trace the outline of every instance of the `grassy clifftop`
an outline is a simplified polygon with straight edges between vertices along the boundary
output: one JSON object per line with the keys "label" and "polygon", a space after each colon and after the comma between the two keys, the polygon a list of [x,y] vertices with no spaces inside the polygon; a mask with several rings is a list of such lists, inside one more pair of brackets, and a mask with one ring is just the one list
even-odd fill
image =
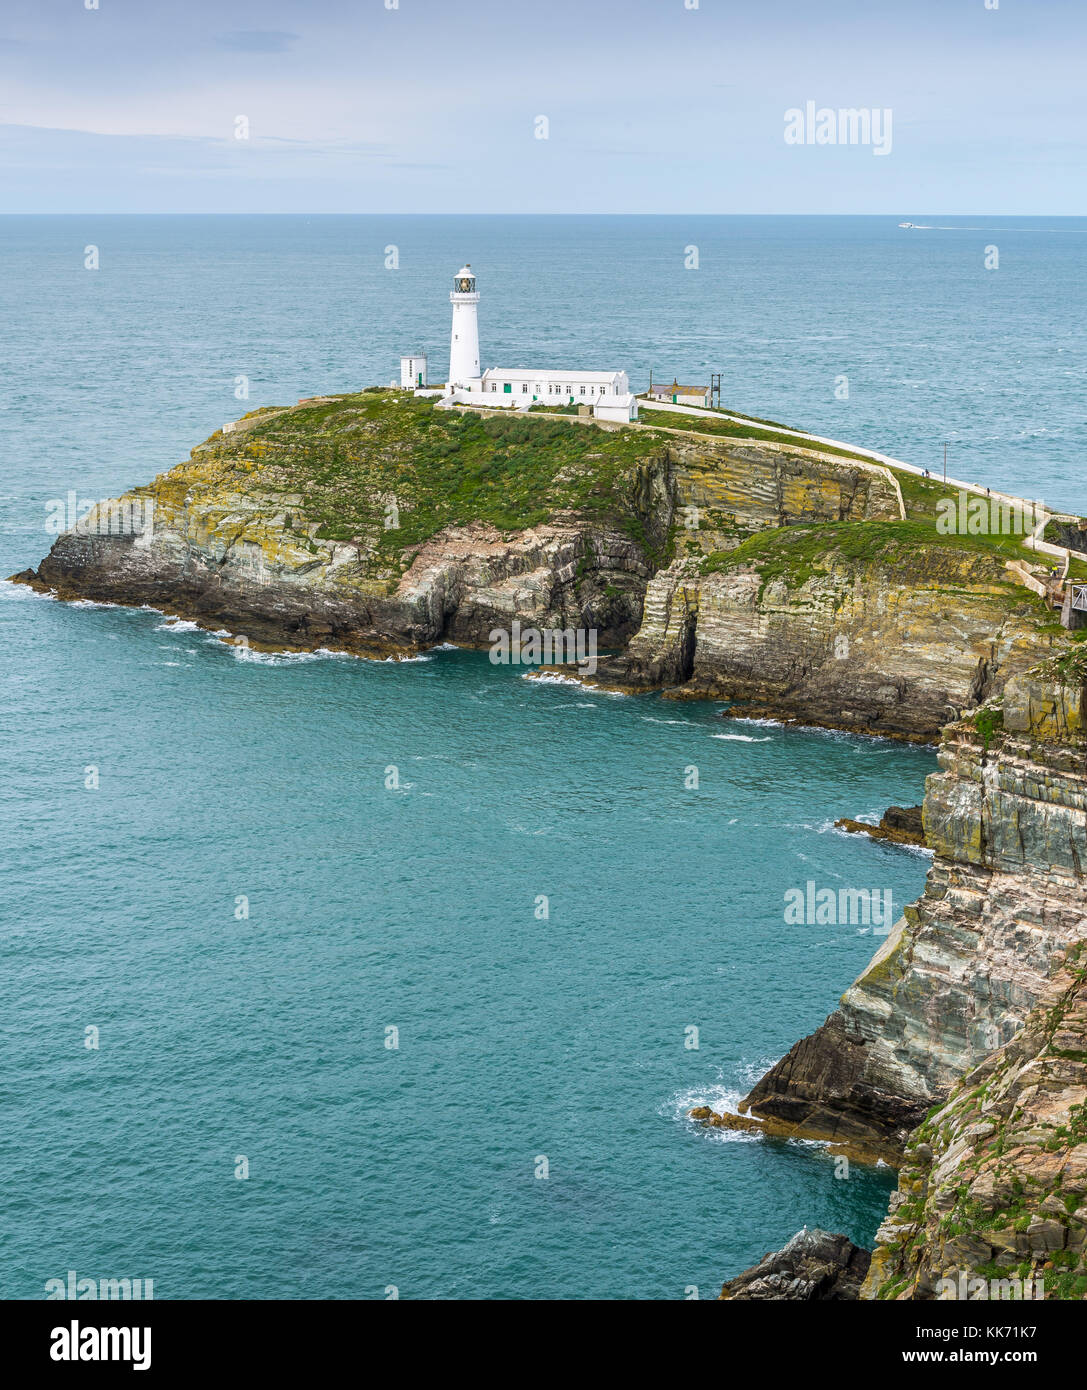
{"label": "grassy clifftop", "polygon": [[446,526],[485,521],[504,533],[520,532],[565,511],[611,520],[642,540],[639,466],[662,452],[660,440],[638,433],[589,429],[566,421],[493,417],[435,409],[432,401],[393,391],[373,391],[253,412],[228,433],[219,433],[193,453],[192,459],[158,478],[148,491],[164,502],[180,507],[192,492],[216,486],[280,496],[289,527],[293,505],[317,526],[314,538],[346,542],[364,539],[388,557],[425,541]]}

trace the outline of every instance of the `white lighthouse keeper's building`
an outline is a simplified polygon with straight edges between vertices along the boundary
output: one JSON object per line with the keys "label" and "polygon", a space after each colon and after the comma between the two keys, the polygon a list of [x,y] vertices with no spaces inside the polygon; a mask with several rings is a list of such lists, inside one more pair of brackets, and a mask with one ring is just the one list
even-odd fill
{"label": "white lighthouse keeper's building", "polygon": [[629,379],[622,370],[594,371],[551,369],[546,370],[489,368],[480,380],[469,384],[468,390],[473,402],[490,407],[507,406],[527,408],[533,404],[565,406],[572,404],[598,406],[607,401],[609,405],[630,396]]}
{"label": "white lighthouse keeper's building", "polygon": [[[450,296],[452,315],[449,380],[444,404],[470,404],[494,408],[528,409],[534,404],[557,406],[589,405],[597,418],[622,422],[638,419],[637,401],[631,392],[627,372],[619,370],[588,371],[564,368],[490,368],[482,374],[480,368],[477,309],[480,297],[470,263],[458,270]],[[414,358],[402,360],[402,380],[407,362],[414,366]]]}

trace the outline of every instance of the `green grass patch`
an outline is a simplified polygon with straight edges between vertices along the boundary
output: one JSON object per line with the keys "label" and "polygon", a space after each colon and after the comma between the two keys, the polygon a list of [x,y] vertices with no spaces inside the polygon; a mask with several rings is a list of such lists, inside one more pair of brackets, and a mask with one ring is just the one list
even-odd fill
{"label": "green grass patch", "polygon": [[436,410],[433,401],[394,391],[360,393],[270,415],[235,440],[226,435],[217,449],[221,456],[236,453],[259,466],[261,487],[303,495],[305,518],[319,523],[319,537],[345,541],[367,536],[389,560],[452,524],[487,523],[506,534],[519,532],[567,510],[614,525],[651,547],[663,545],[664,537],[646,535],[650,519],[640,506],[640,470],[662,451],[659,441],[635,431],[607,431],[558,419],[482,416],[470,411]]}

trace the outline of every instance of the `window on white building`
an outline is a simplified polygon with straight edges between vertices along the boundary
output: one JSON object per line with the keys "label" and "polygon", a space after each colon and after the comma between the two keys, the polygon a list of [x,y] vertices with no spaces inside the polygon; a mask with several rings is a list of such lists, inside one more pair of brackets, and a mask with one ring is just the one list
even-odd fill
{"label": "window on white building", "polygon": [[586,392],[586,388],[583,384],[580,388],[580,394],[585,396]]}
{"label": "window on white building", "polygon": [[521,388],[523,393],[528,393],[528,384],[523,382]]}

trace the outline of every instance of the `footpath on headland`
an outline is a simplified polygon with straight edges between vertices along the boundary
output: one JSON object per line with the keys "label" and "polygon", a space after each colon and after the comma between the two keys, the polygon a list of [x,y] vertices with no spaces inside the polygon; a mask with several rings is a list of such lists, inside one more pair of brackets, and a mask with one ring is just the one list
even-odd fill
{"label": "footpath on headland", "polygon": [[[933,477],[931,471],[885,454],[846,442],[815,435],[776,424],[765,425],[777,434],[791,437],[808,444],[821,445],[869,459],[890,469],[902,470],[919,477]],[[723,411],[648,400],[639,397],[639,411],[662,411],[671,415],[685,415],[725,421],[742,426],[759,426],[764,423],[750,417],[738,416]],[[1039,503],[1041,499],[1028,499],[942,474],[938,479],[950,488],[959,489],[989,501],[993,499],[1020,508],[1029,508]],[[1041,521],[1033,534],[1022,539],[1026,548],[1062,561],[1067,565],[1076,556],[1070,549],[1045,541],[1041,534],[1049,515]]]}
{"label": "footpath on headland", "polygon": [[[1034,574],[1023,555],[1005,559],[1009,579],[1035,593],[1061,614],[1062,626],[1084,626],[1082,615],[1071,610],[1087,610],[1087,585],[1070,582],[1071,565],[1084,562],[1084,553],[1043,539],[1049,519],[1073,520],[1070,514],[1048,511],[1043,500],[1021,497],[974,482],[940,474],[875,450],[722,409],[703,408],[639,397],[640,419],[626,423],[597,420],[586,408],[576,414],[546,409],[542,412],[552,418],[560,413],[573,423],[597,426],[606,430],[649,430],[689,440],[711,432],[694,424],[695,418],[751,432],[751,441],[768,452],[794,452],[813,458],[825,458],[829,451],[854,465],[880,474],[896,494],[900,520],[910,519],[900,477],[918,479],[923,485],[940,487],[981,500],[989,508],[1008,508],[1027,522],[1024,531],[1014,530],[1024,550],[1035,554],[1046,572]],[[509,408],[454,401],[448,400],[455,409],[485,416],[509,416]],[[670,423],[650,421],[645,414],[661,412]],[[672,423],[685,417],[691,420],[690,430]],[[1044,562],[1056,561],[1061,567],[1059,575],[1056,568]]]}

